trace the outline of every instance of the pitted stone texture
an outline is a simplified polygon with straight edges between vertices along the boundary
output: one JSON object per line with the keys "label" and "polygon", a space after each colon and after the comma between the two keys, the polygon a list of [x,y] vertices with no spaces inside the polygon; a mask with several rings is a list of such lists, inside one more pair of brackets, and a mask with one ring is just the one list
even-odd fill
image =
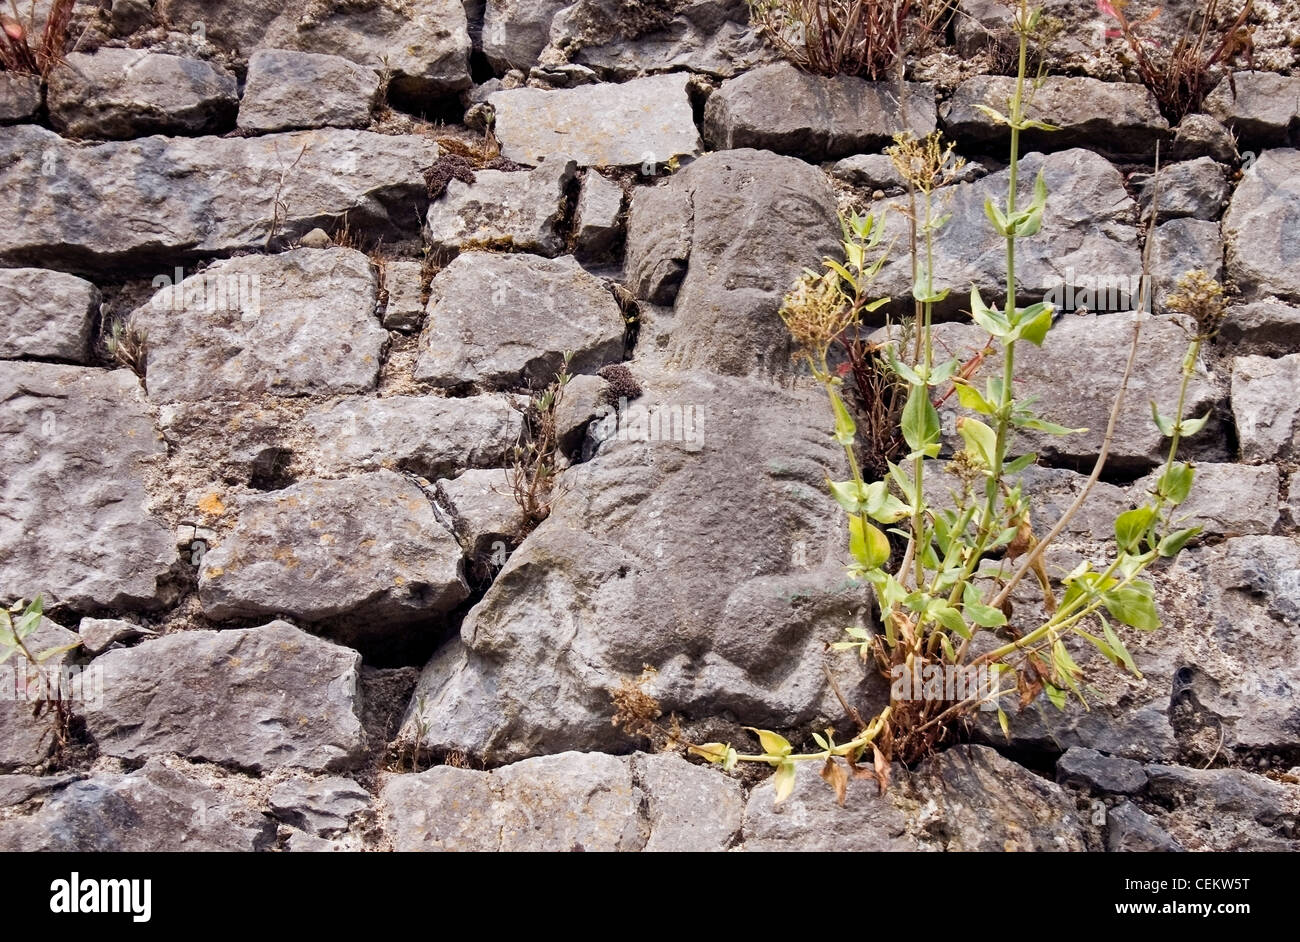
{"label": "pitted stone texture", "polygon": [[322,127],[362,128],[369,124],[380,86],[380,78],[376,72],[339,56],[266,49],[252,55],[237,121],[239,128],[262,132]]}
{"label": "pitted stone texture", "polygon": [[120,139],[155,134],[180,134],[219,133],[231,127],[239,101],[235,78],[223,68],[201,60],[131,49],[105,48],[91,54],[73,52],[50,74],[47,101],[52,126],[71,137]]}
{"label": "pitted stone texture", "polygon": [[427,197],[422,171],[438,158],[437,142],[415,135],[384,135],[357,130],[325,129],[249,138],[149,138],[78,147],[41,127],[22,125],[0,134],[0,189],[15,209],[0,232],[0,262],[91,271],[157,265],[166,271],[187,258],[266,249],[268,241],[289,240],[346,216],[351,226],[391,241],[412,236]]}
{"label": "pitted stone texture", "polygon": [[282,620],[256,627],[221,631],[183,630],[130,648],[106,653],[93,661],[104,677],[103,707],[86,711],[86,728],[103,754],[131,760],[168,753],[261,771],[289,765],[323,772],[351,767],[359,761],[364,743],[358,687],[359,653],[307,634]]}
{"label": "pitted stone texture", "polygon": [[99,309],[100,293],[93,284],[69,274],[39,269],[0,269],[0,359],[30,357],[82,362],[87,359],[93,320]]}
{"label": "pitted stone texture", "polygon": [[508,396],[495,394],[460,398],[428,396],[354,397],[308,411],[302,421],[305,436],[311,444],[311,456],[323,472],[376,470],[380,468],[409,471],[432,480],[452,475],[467,468],[502,467],[522,432],[522,410]]}
{"label": "pitted stone texture", "polygon": [[596,753],[569,752],[525,760],[487,773],[440,765],[422,773],[389,777],[380,794],[387,810],[386,827],[397,851],[585,851],[589,852],[640,851],[694,852],[726,850],[739,825],[743,793],[738,783],[712,769],[695,766],[674,755],[615,756]]}
{"label": "pitted stone texture", "polygon": [[785,62],[756,69],[724,82],[706,103],[703,128],[706,141],[713,149],[758,148],[820,161],[878,149],[888,143],[897,132],[908,131],[922,138],[936,128],[935,89],[927,84],[907,83],[901,100],[897,82],[870,82],[851,76],[822,77],[806,73]]}
{"label": "pitted stone texture", "polygon": [[308,622],[345,626],[359,636],[374,637],[452,609],[469,594],[459,567],[460,549],[451,533],[437,521],[427,496],[418,485],[399,474],[385,470],[341,480],[309,480],[269,494],[248,494],[235,501],[232,526],[203,557],[198,590],[206,614],[213,619],[253,617],[284,612]]}
{"label": "pitted stone texture", "polygon": [[132,323],[146,333],[148,350],[147,387],[150,399],[162,403],[219,400],[255,400],[265,395],[293,396],[350,393],[371,389],[376,384],[387,334],[375,316],[377,281],[369,261],[360,251],[336,249],[297,249],[280,255],[244,257],[217,262],[203,271],[163,290],[132,314]]}
{"label": "pitted stone texture", "polygon": [[473,185],[454,178],[448,182],[444,194],[430,205],[424,229],[426,239],[440,255],[448,256],[470,249],[531,252],[550,257],[560,254],[566,245],[561,226],[564,219],[567,190],[576,175],[576,164],[558,157],[529,172],[486,170],[476,171]]}
{"label": "pitted stone texture", "polygon": [[525,88],[500,91],[488,98],[496,112],[495,130],[505,158],[532,165],[567,157],[584,166],[639,166],[648,163],[662,164],[675,157],[688,157],[699,153],[700,144],[687,91],[688,74],[672,74],[635,79],[621,84],[600,84],[553,91]]}
{"label": "pitted stone texture", "polygon": [[1223,221],[1224,238],[1227,246],[1227,271],[1248,301],[1270,296],[1285,300],[1300,301],[1300,266],[1297,261],[1294,233],[1300,221],[1300,150],[1276,149],[1263,152],[1255,163],[1244,171]]}
{"label": "pitted stone texture", "polygon": [[674,365],[734,375],[784,375],[790,371],[792,347],[788,332],[777,313],[785,293],[810,261],[837,252],[836,199],[821,171],[797,159],[748,148],[706,155],[659,187],[638,189],[633,196],[626,254],[627,281],[637,296],[658,304],[676,304],[669,350]]}
{"label": "pitted stone texture", "polygon": [[176,554],[169,528],[149,511],[144,482],[145,464],[160,457],[164,450],[136,377],[128,370],[109,371],[71,366],[0,361],[0,585],[5,598],[44,596],[48,608],[54,601],[80,612],[158,607],[169,598],[165,580]]}
{"label": "pitted stone texture", "polygon": [[434,278],[414,376],[441,388],[471,385],[496,388],[525,384],[541,389],[561,370],[565,352],[573,354],[568,368],[575,373],[588,373],[623,357],[625,321],[607,285],[581,268],[571,255],[551,260],[534,256],[474,252],[462,254]]}
{"label": "pitted stone texture", "polygon": [[[822,669],[823,647],[855,619],[861,591],[844,583],[842,516],[824,498],[824,476],[843,474],[833,441],[819,430],[828,419],[821,391],[701,373],[663,372],[641,363],[636,374],[644,392],[621,413],[591,460],[565,471],[565,495],[508,561],[485,596],[462,623],[461,642],[442,648],[426,668],[416,691],[428,710],[423,728],[408,713],[403,735],[424,731],[426,747],[440,751],[459,749],[495,762],[570,749],[618,749],[627,739],[609,723],[608,691],[649,663],[659,668],[651,689],[667,710],[687,716],[712,716],[728,710],[757,725],[780,728],[819,723],[836,711]],[[866,679],[849,664],[840,686],[851,691]]]}
{"label": "pitted stone texture", "polygon": [[[1052,132],[1029,129],[1020,136],[1023,150],[1094,148],[1115,157],[1143,158],[1154,155],[1157,144],[1169,141],[1168,121],[1161,115],[1153,94],[1143,85],[1101,81],[1093,78],[1048,76],[1034,92],[1028,115],[1058,128]],[[943,110],[943,125],[953,137],[984,143],[1009,141],[1010,129],[977,108],[982,104],[1007,116],[1016,83],[1015,77],[979,75],[960,84]]]}
{"label": "pitted stone texture", "polygon": [[391,69],[391,89],[405,96],[439,96],[470,87],[469,61],[470,43],[465,5],[459,0],[424,0],[414,5],[398,0],[373,0],[363,3],[320,4],[312,0],[159,0],[156,11],[176,25],[203,22],[205,39],[245,60],[259,48],[286,49],[342,56],[374,70]]}

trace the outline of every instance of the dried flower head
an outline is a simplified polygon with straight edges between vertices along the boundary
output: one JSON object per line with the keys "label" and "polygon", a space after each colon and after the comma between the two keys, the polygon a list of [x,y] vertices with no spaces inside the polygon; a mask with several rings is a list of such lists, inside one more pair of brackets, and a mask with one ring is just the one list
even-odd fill
{"label": "dried flower head", "polygon": [[923,138],[918,138],[910,132],[902,132],[894,136],[895,143],[885,149],[898,173],[918,191],[931,192],[955,180],[965,166],[966,160],[954,155],[954,143],[943,145],[941,133],[936,131]]}
{"label": "dried flower head", "polygon": [[1170,310],[1188,316],[1195,322],[1198,336],[1202,339],[1208,339],[1216,334],[1226,313],[1226,304],[1223,287],[1204,271],[1197,269],[1185,273],[1178,280],[1175,291],[1166,298],[1166,305]]}
{"label": "dried flower head", "polygon": [[820,274],[807,271],[795,282],[791,292],[786,295],[779,313],[799,349],[799,354],[815,364],[824,363],[831,342],[854,323],[855,316],[851,302],[842,289],[839,274],[829,270]]}

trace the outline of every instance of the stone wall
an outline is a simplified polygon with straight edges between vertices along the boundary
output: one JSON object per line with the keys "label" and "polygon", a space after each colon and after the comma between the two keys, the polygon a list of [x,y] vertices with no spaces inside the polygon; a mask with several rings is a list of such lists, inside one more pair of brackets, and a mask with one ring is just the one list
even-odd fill
{"label": "stone wall", "polygon": [[[652,664],[651,693],[697,737],[745,741],[742,724],[780,729],[797,741],[843,717],[823,665],[865,713],[881,704],[882,683],[825,646],[868,618],[863,590],[844,579],[844,520],[824,492],[827,474],[843,476],[822,395],[796,367],[776,309],[792,278],[838,247],[838,211],[889,211],[891,237],[904,232],[901,183],[881,151],[895,132],[944,130],[970,165],[945,194],[952,217],[938,243],[940,287],[998,289],[1004,260],[982,205],[1006,186],[1004,133],[977,106],[1006,104],[1005,12],[990,0],[963,0],[964,15],[909,63],[906,84],[809,77],[781,61],[752,27],[743,1],[491,0],[118,0],[78,5],[79,47],[46,80],[0,71],[0,597],[46,599],[40,648],[82,642],[60,658],[77,686],[68,743],[12,695],[0,701],[0,849],[577,849],[1300,849],[1300,665],[1292,640],[1300,614],[1300,255],[1300,93],[1291,2],[1258,2],[1254,68],[1219,83],[1200,112],[1171,127],[1090,4],[1047,2],[1060,28],[1039,51],[1050,71],[1033,109],[1061,130],[1027,138],[1026,179],[1041,168],[1051,192],[1041,237],[1022,243],[1021,297],[1054,296],[1072,310],[1017,373],[1049,419],[1103,428],[1133,328],[1125,292],[1136,287],[1157,149],[1164,167],[1153,250],[1156,298],[1104,481],[1047,563],[1061,573],[1108,540],[1114,515],[1146,494],[1163,447],[1148,410],[1175,387],[1186,337],[1161,301],[1179,273],[1201,267],[1232,286],[1225,328],[1197,365],[1187,410],[1212,419],[1190,446],[1199,481],[1186,511],[1204,535],[1157,579],[1164,627],[1131,643],[1142,681],[1092,663],[1091,710],[1033,703],[1012,718],[1008,739],[982,713],[962,744],[904,771],[883,798],[856,781],[842,809],[808,767],[791,801],[773,810],[771,784],[643,749],[611,724],[610,690]],[[565,467],[550,516],[532,529],[507,478],[528,397],[551,381],[568,353],[574,376],[556,413]],[[1070,503],[1101,443],[1099,432],[1021,444],[1041,457],[1023,476],[1047,519]],[[954,305],[936,341],[958,356],[984,340]],[[898,254],[879,281],[899,311],[910,306],[910,263]],[[135,369],[106,347],[118,323]]]}

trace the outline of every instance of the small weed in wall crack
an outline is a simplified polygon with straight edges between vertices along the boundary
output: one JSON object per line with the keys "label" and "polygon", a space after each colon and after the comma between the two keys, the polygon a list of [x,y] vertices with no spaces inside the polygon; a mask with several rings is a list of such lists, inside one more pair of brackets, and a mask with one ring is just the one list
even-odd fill
{"label": "small weed in wall crack", "polygon": [[556,461],[560,455],[556,413],[570,377],[571,352],[565,352],[560,370],[556,376],[540,394],[533,397],[526,407],[524,429],[513,453],[507,476],[515,500],[525,515],[530,530],[547,517],[558,494],[556,480],[560,471]]}

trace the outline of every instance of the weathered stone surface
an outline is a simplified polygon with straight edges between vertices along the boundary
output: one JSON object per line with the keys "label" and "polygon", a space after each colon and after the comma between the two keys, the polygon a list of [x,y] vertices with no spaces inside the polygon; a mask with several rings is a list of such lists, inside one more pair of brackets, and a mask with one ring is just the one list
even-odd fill
{"label": "weathered stone surface", "polygon": [[570,255],[551,260],[534,256],[473,252],[460,255],[434,278],[414,377],[443,388],[475,384],[490,388],[526,383],[541,388],[561,369],[564,352],[572,352],[571,372],[591,372],[623,356],[624,319],[609,289],[598,279],[584,271]]}
{"label": "weathered stone surface", "polygon": [[235,78],[220,67],[204,61],[132,49],[105,48],[91,54],[73,52],[50,74],[47,101],[52,126],[73,137],[121,139],[159,133],[200,133],[225,131],[232,124],[239,101]]}
{"label": "weathered stone surface", "polygon": [[905,183],[890,157],[885,154],[858,154],[839,160],[830,170],[831,174],[851,185],[867,188],[872,190],[897,191],[905,187]]}
{"label": "weathered stone surface", "polygon": [[437,482],[437,493],[441,503],[449,510],[455,533],[467,551],[480,554],[491,554],[496,546],[513,548],[518,543],[527,521],[515,497],[507,474],[501,469],[468,470],[454,479],[442,479]]}
{"label": "weathered stone surface", "polygon": [[759,148],[821,161],[876,149],[889,142],[895,133],[906,130],[922,137],[936,128],[935,89],[927,84],[908,83],[901,103],[897,82],[870,82],[850,76],[822,77],[800,71],[786,62],[756,69],[727,81],[709,98],[705,108],[703,131],[706,142],[714,149]]}
{"label": "weathered stone surface", "polygon": [[0,122],[26,121],[39,111],[42,101],[42,89],[39,77],[6,71],[0,73]]}
{"label": "weathered stone surface", "polygon": [[153,18],[153,9],[151,0],[113,0],[110,13],[112,26],[114,34],[118,36],[127,36],[152,22]]}
{"label": "weathered stone surface", "polygon": [[164,451],[135,376],[127,370],[107,371],[79,367],[0,361],[0,533],[0,585],[6,598],[44,596],[48,607],[54,600],[79,611],[152,607],[164,602],[164,578],[176,556],[169,529],[148,511],[142,465]]}
{"label": "weathered stone surface", "polygon": [[351,779],[336,776],[312,780],[290,779],[275,787],[269,797],[270,809],[277,818],[305,832],[320,837],[331,837],[347,830],[351,818],[372,805],[371,795]]}
{"label": "weathered stone surface", "polygon": [[125,261],[140,265],[159,264],[168,269],[184,258],[264,248],[270,237],[294,238],[327,221],[346,216],[353,227],[365,227],[375,238],[410,236],[423,205],[426,189],[421,170],[437,160],[437,143],[417,135],[392,136],[353,130],[325,129],[249,138],[147,138],[88,147],[74,145],[45,129],[24,124],[0,136],[0,190],[14,210],[0,233],[0,263],[115,270]]}
{"label": "weathered stone surface", "polygon": [[[1111,309],[1127,310],[1135,306],[1141,266],[1135,222],[1137,208],[1125,190],[1122,176],[1110,162],[1090,151],[1076,149],[1045,155],[1028,153],[1020,163],[1021,201],[1030,200],[1035,178],[1042,169],[1049,196],[1040,234],[1017,243],[1016,274],[1023,305],[1046,298],[1070,309],[1048,293],[1065,289],[1115,285],[1133,289],[1130,305]],[[951,309],[967,306],[971,285],[979,286],[987,304],[1001,303],[1005,282],[1005,240],[991,228],[983,207],[990,197],[1000,206],[1005,202],[1009,172],[1002,170],[971,183],[952,186],[943,208],[953,216],[938,234],[935,245],[935,288],[952,290],[947,302]],[[911,262],[907,253],[895,251],[877,279],[877,290],[910,305],[912,286]],[[906,200],[888,201],[885,241],[906,246],[909,230],[904,215]],[[1092,310],[1105,309],[1089,301]]]}
{"label": "weathered stone surface", "polygon": [[1233,130],[1245,144],[1273,145],[1290,143],[1300,118],[1300,78],[1261,71],[1236,72],[1231,82],[1225,77],[1205,100],[1205,110]]}
{"label": "weathered stone surface", "polygon": [[880,796],[874,781],[849,780],[845,806],[838,805],[833,792],[819,776],[819,763],[803,762],[797,765],[795,791],[781,806],[774,805],[774,789],[770,779],[753,789],[745,806],[742,848],[752,852],[891,851],[918,850],[918,841],[909,831],[909,820],[897,805],[895,792]]}
{"label": "weathered stone surface", "polygon": [[512,69],[527,70],[538,62],[540,54],[549,42],[552,19],[557,12],[569,5],[570,0],[487,0],[482,27],[482,49],[490,64],[500,73]]}
{"label": "weathered stone surface", "polygon": [[1243,173],[1223,222],[1224,237],[1227,244],[1227,271],[1248,301],[1270,295],[1286,300],[1300,300],[1300,267],[1297,263],[1294,233],[1300,221],[1300,150],[1276,149],[1263,152],[1255,163]]}
{"label": "weathered stone surface", "polygon": [[152,761],[131,774],[102,773],[71,784],[47,799],[39,812],[27,818],[18,818],[0,823],[0,848],[5,851],[106,852],[254,851],[271,849],[275,838],[274,824],[256,811],[175,770]]}
{"label": "weathered stone surface", "polygon": [[1219,334],[1219,341],[1233,353],[1240,355],[1255,355],[1275,357],[1300,352],[1300,307],[1270,299],[1229,306]]}
{"label": "weathered stone surface", "polygon": [[659,72],[691,71],[726,77],[777,59],[776,51],[749,24],[748,9],[743,0],[690,0],[680,3],[630,8],[616,0],[579,0],[552,17],[549,46],[540,57],[546,63],[570,61],[589,66],[607,79],[622,80]]}
{"label": "weathered stone surface", "polygon": [[773,807],[774,794],[771,779],[754,789],[745,808],[744,851],[887,851],[912,850],[981,851],[1058,851],[1086,849],[1083,829],[1069,793],[983,746],[957,746],[933,757],[908,774],[896,768],[889,790],[882,797],[873,782],[851,779],[844,807],[837,806],[833,792],[819,777],[817,763],[799,763],[794,794],[781,805]]}
{"label": "weathered stone surface", "polygon": [[433,396],[397,396],[382,398],[350,398],[308,412],[302,421],[311,451],[324,471],[387,469],[403,469],[433,480],[455,474],[467,468],[504,467],[509,450],[518,442],[522,427],[521,412],[503,394],[463,398],[445,398]]}
{"label": "weathered stone surface", "polygon": [[[1156,309],[1161,309],[1183,275],[1194,270],[1204,271],[1214,280],[1223,281],[1223,242],[1218,223],[1194,218],[1177,218],[1157,226],[1152,256],[1152,271]],[[1135,307],[1139,301],[1135,296],[1133,302]]]}
{"label": "weathered stone surface", "polygon": [[546,163],[531,172],[476,171],[473,185],[454,179],[448,182],[445,193],[430,205],[425,226],[425,239],[442,255],[451,255],[467,249],[492,249],[538,253],[548,257],[560,254],[565,249],[564,234],[559,230],[565,214],[566,190],[575,176],[576,164],[561,158]]}
{"label": "weathered stone surface", "polygon": [[1237,357],[1232,362],[1231,401],[1243,459],[1249,461],[1263,461],[1292,458],[1300,447],[1300,403],[1294,393],[1300,380],[1300,353],[1274,359],[1260,356]]}
{"label": "weathered stone surface", "polygon": [[165,288],[132,314],[132,322],[146,333],[148,349],[147,386],[150,399],[161,403],[218,400],[255,400],[266,394],[284,396],[359,392],[375,387],[387,334],[375,316],[377,281],[368,259],[354,249],[297,249],[278,255],[253,255],[217,262],[198,274]]}
{"label": "weathered stone surface", "polygon": [[[1048,76],[1034,94],[1028,116],[1055,126],[1058,130],[1048,132],[1031,129],[1022,133],[1022,148],[1035,150],[1089,147],[1117,157],[1150,157],[1158,144],[1169,140],[1168,122],[1160,113],[1154,97],[1144,85],[1100,81],[1092,78]],[[942,119],[947,133],[957,138],[982,143],[1009,141],[1010,129],[975,107],[981,104],[1007,115],[1016,81],[1015,77],[982,75],[970,78],[957,87],[951,101],[943,108]]]}
{"label": "weathered stone surface", "polygon": [[[1088,431],[1059,437],[1021,431],[1011,446],[1016,453],[1034,452],[1046,460],[1090,466],[1098,452],[1132,342],[1133,316],[1128,314],[1074,315],[1064,315],[1049,333],[1042,349],[1023,344],[1017,347],[1016,377],[1021,395],[1038,397],[1033,408],[1043,417],[1071,428],[1084,428]],[[1173,412],[1188,340],[1180,325],[1166,317],[1141,316],[1142,367],[1133,371],[1116,428],[1108,468],[1147,471],[1163,458],[1167,442],[1151,420],[1150,401],[1155,398],[1164,413]],[[1224,397],[1223,381],[1201,361],[1190,384],[1184,414],[1199,416],[1221,405]],[[936,324],[936,344],[958,357],[981,347],[988,335],[972,324]],[[1222,460],[1228,458],[1221,419],[1216,415],[1200,434],[1185,441],[1183,457]]]}
{"label": "weathered stone surface", "polygon": [[[705,373],[667,373],[640,363],[637,376],[645,392],[621,415],[592,460],[566,470],[564,497],[512,557],[462,625],[461,643],[447,646],[427,665],[416,693],[427,702],[427,747],[459,748],[497,762],[569,749],[626,748],[627,738],[610,725],[608,691],[649,663],[659,668],[651,690],[667,710],[689,717],[731,712],[757,725],[780,728],[819,722],[835,710],[821,667],[823,645],[855,620],[862,589],[843,584],[841,518],[823,497],[824,475],[842,473],[832,440],[818,431],[828,419],[821,394]],[[860,679],[849,664],[839,684],[850,691]],[[408,715],[404,735],[414,736],[414,720]]]}
{"label": "weathered stone surface", "polygon": [[1103,755],[1095,750],[1079,747],[1070,747],[1057,762],[1057,781],[1062,784],[1108,793],[1129,795],[1141,792],[1146,785],[1147,777],[1141,763],[1128,759]]}
{"label": "weathered stone surface", "polygon": [[259,627],[221,631],[189,630],[173,633],[128,649],[110,651],[93,661],[104,677],[103,707],[86,712],[86,727],[103,754],[131,760],[167,753],[260,771],[287,765],[328,772],[349,767],[358,762],[363,744],[358,687],[359,653],[307,634],[284,621],[274,621]]}
{"label": "weathered stone surface", "polygon": [[[1270,533],[1279,518],[1279,476],[1277,468],[1271,465],[1257,466],[1198,462],[1191,496],[1176,510],[1181,526],[1201,526],[1208,535],[1235,536]],[[1149,500],[1156,486],[1158,470],[1133,485],[1132,495],[1135,502]]]}
{"label": "weathered stone surface", "polygon": [[101,295],[93,284],[71,275],[39,269],[21,268],[17,269],[0,269],[0,358],[36,357],[81,362],[87,359],[93,318],[98,311]]}
{"label": "weathered stone surface", "polygon": [[251,617],[284,612],[311,622],[346,624],[358,635],[381,637],[395,627],[437,615],[456,607],[469,593],[459,569],[460,549],[452,535],[437,521],[427,495],[415,483],[391,471],[383,470],[343,480],[308,480],[274,493],[244,495],[235,502],[233,525],[204,556],[198,590],[206,615],[216,619]]}
{"label": "weathered stone surface", "polygon": [[388,260],[383,267],[383,284],[387,294],[387,300],[382,317],[383,326],[389,330],[411,331],[419,327],[424,317],[425,303],[423,299],[423,271],[421,262],[404,260]]}
{"label": "weathered stone surface", "polygon": [[146,634],[154,634],[150,630],[120,619],[94,618],[82,618],[78,627],[82,649],[91,654],[99,654],[118,642],[132,640]]}
{"label": "weathered stone surface", "polygon": [[947,851],[1081,851],[1088,848],[1073,796],[1055,784],[1006,759],[989,747],[965,745],[949,749],[924,762],[906,781],[908,796],[921,803],[920,814],[912,824],[938,848]]}
{"label": "weathered stone surface", "polygon": [[622,234],[621,217],[624,199],[623,188],[615,182],[589,169],[584,179],[575,217],[575,255],[586,260],[601,260],[609,257]]}
{"label": "weathered stone surface", "polygon": [[393,91],[412,96],[444,95],[468,87],[470,43],[464,4],[458,0],[422,0],[417,6],[396,0],[324,5],[308,0],[222,0],[159,0],[158,12],[175,24],[204,23],[205,38],[245,59],[258,48],[287,49],[342,56],[372,69],[391,68]]}
{"label": "weathered stone surface", "polygon": [[522,761],[487,773],[439,766],[417,775],[391,776],[380,793],[387,810],[386,826],[397,851],[469,850],[474,851],[724,851],[739,826],[742,794],[739,784],[710,769],[693,766],[676,755],[615,755],[569,752]]}
{"label": "weathered stone surface", "polygon": [[[1159,204],[1158,221],[1187,217],[1203,220],[1219,219],[1231,191],[1226,167],[1207,156],[1162,166],[1159,184]],[[1139,201],[1145,212],[1154,197],[1156,185],[1152,177],[1132,181],[1141,185]]]}
{"label": "weathered stone surface", "polygon": [[1125,801],[1108,810],[1106,818],[1105,847],[1110,852],[1174,852],[1184,850],[1157,822],[1154,818],[1132,803]]}
{"label": "weathered stone surface", "polygon": [[706,155],[656,189],[638,189],[633,197],[626,255],[627,280],[637,294],[657,303],[676,304],[669,352],[675,365],[735,375],[750,374],[783,375],[790,370],[791,341],[777,311],[792,282],[808,264],[837,250],[836,200],[822,172],[802,161],[757,150],[743,149]]}
{"label": "weathered stone surface", "polygon": [[686,87],[689,77],[683,73],[635,79],[618,85],[600,84],[555,91],[521,88],[498,92],[488,99],[496,111],[495,129],[505,158],[532,165],[567,157],[584,166],[634,166],[649,163],[661,164],[676,156],[692,156],[699,152],[700,144]]}
{"label": "weathered stone surface", "polygon": [[244,94],[240,103],[237,124],[242,129],[264,132],[323,127],[362,128],[369,123],[379,90],[380,80],[376,72],[340,56],[281,50],[264,49],[255,53],[250,60]]}
{"label": "weathered stone surface", "polygon": [[1220,122],[1206,114],[1193,113],[1185,116],[1177,125],[1170,153],[1174,160],[1191,160],[1206,156],[1225,164],[1233,163],[1238,157],[1236,142],[1231,133]]}
{"label": "weathered stone surface", "polygon": [[1295,825],[1300,809],[1300,786],[1283,784],[1237,769],[1195,769],[1176,766],[1151,765],[1147,767],[1149,793],[1170,811],[1159,822],[1180,844],[1190,850],[1235,851],[1294,851],[1300,848],[1300,838]]}
{"label": "weathered stone surface", "polygon": [[20,804],[33,798],[56,790],[85,777],[84,773],[65,773],[56,775],[40,776],[18,774],[0,775],[0,808],[5,808]]}
{"label": "weathered stone surface", "polygon": [[[47,711],[40,716],[33,715],[38,700],[47,699],[50,691],[41,680],[41,670],[56,672],[68,654],[53,656],[39,669],[18,652],[0,667],[0,769],[38,765],[49,756],[55,744],[53,714]],[[58,647],[74,645],[79,641],[78,635],[43,617],[35,632],[26,639],[26,645],[35,653]]]}

